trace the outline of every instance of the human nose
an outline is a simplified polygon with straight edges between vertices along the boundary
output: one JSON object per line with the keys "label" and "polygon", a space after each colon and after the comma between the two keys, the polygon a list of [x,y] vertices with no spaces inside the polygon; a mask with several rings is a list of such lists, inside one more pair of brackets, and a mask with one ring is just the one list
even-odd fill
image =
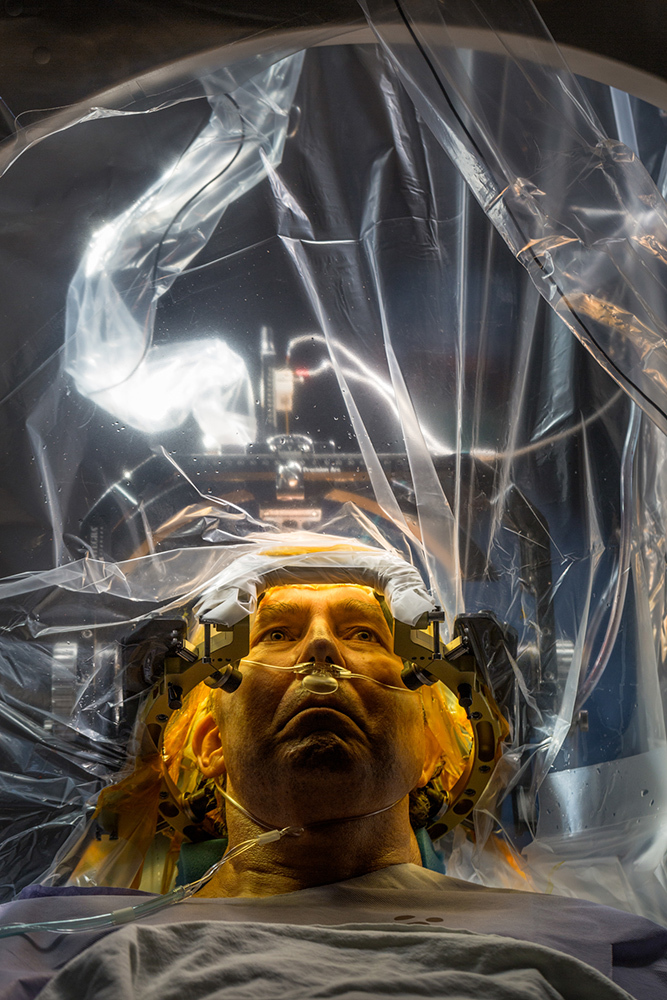
{"label": "human nose", "polygon": [[343,667],[341,650],[339,648],[334,635],[327,623],[320,620],[313,620],[304,638],[299,658],[302,663],[311,660],[317,663],[335,663]]}

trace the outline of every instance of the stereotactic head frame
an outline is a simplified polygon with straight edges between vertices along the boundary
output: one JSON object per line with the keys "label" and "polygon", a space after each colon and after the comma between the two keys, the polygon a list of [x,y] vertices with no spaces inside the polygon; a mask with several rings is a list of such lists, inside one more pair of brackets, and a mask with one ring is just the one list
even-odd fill
{"label": "stereotactic head frame", "polygon": [[[409,624],[394,617],[394,652],[404,661],[403,682],[409,690],[443,683],[465,712],[473,736],[471,753],[457,783],[450,789],[439,814],[433,818],[427,830],[434,841],[469,816],[484,791],[501,754],[501,744],[509,729],[493,695],[511,669],[507,654],[516,655],[516,636],[489,614],[459,616],[455,622],[453,640],[444,644],[439,635],[444,613],[434,607]],[[185,621],[153,621],[147,625],[170,633],[166,645],[163,637],[159,671],[153,672],[151,693],[143,715],[142,758],[162,756],[164,731],[173,713],[180,709],[184,697],[201,683],[233,692],[243,680],[238,665],[249,653],[250,614],[230,623],[210,610],[210,600],[205,616],[200,619],[204,627],[204,639],[198,646],[187,642]],[[270,587],[312,583],[355,583],[372,587],[383,600],[387,591],[386,574],[365,566],[304,565],[298,567],[276,568],[254,577],[254,589],[257,596]],[[163,788],[160,794],[159,814],[163,825],[191,839],[200,839],[199,826],[206,811],[204,802],[187,801],[163,766]],[[403,563],[420,582],[415,569]],[[238,617],[238,606],[227,618]],[[424,590],[420,585],[419,594],[423,604]]]}
{"label": "stereotactic head frame", "polygon": [[491,612],[459,616],[455,619],[452,640],[445,644],[440,638],[440,626],[445,616],[438,607],[424,616],[417,628],[411,628],[398,620],[394,621],[394,652],[405,662],[402,678],[405,685],[412,690],[441,683],[452,692],[465,712],[473,733],[472,751],[468,763],[460,778],[451,790],[440,814],[432,819],[427,829],[432,840],[436,840],[468,817],[479,800],[501,755],[501,745],[508,733],[508,725],[499,708],[494,693],[501,692],[511,668],[510,657],[516,657],[517,637],[512,629],[500,623]]}

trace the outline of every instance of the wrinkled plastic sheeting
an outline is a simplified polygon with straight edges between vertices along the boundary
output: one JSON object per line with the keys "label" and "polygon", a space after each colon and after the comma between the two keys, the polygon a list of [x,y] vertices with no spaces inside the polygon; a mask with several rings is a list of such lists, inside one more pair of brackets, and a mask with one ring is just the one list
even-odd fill
{"label": "wrinkled plastic sheeting", "polygon": [[[453,2],[445,7],[434,0],[361,0],[375,30],[425,121],[458,166],[481,206],[518,260],[525,266],[538,289],[599,362],[663,430],[667,430],[667,353],[664,309],[667,250],[667,207],[649,175],[628,144],[609,139],[554,46],[539,50],[547,35],[536,11],[521,0],[498,4],[485,0],[472,4]],[[480,85],[472,75],[450,32],[451,22],[470,28],[492,27],[512,63],[509,82],[514,98],[511,135],[506,132],[507,119],[498,92]],[[542,143],[531,141],[540,132]]]}
{"label": "wrinkled plastic sheeting", "polygon": [[[18,223],[0,253],[41,275],[34,298],[9,313],[25,345],[4,365],[8,522],[3,553],[1,668],[5,691],[0,712],[10,748],[0,794],[33,840],[27,866],[9,829],[1,850],[8,889],[40,876],[61,844],[77,839],[96,791],[119,774],[143,694],[130,684],[117,642],[144,616],[185,612],[231,558],[257,549],[265,533],[297,527],[342,536],[397,554],[415,565],[451,625],[457,613],[490,609],[518,630],[519,650],[502,704],[513,728],[506,752],[475,814],[476,846],[459,834],[440,842],[451,871],[483,882],[578,894],[667,920],[663,865],[667,795],[662,682],[664,657],[665,447],[659,394],[661,345],[645,350],[664,313],[660,277],[663,203],[631,148],[631,129],[657,177],[666,140],[657,112],[571,78],[544,32],[531,44],[497,20],[509,9],[519,32],[531,8],[517,4],[486,12],[485,47],[451,47],[440,7],[404,6],[400,24],[369,8],[380,43],[347,44],[344,35],[301,55],[282,47],[241,63],[222,51],[219,70],[126,105],[95,108],[40,127],[40,142],[17,136],[0,183],[0,208],[6,215],[19,183],[31,230]],[[289,376],[279,420],[267,420],[266,368]],[[525,878],[493,847],[498,829],[515,852]],[[281,455],[280,434],[297,433],[304,455]],[[277,498],[278,485],[291,479],[297,484],[294,501]],[[2,299],[12,303],[25,283],[12,281]],[[596,113],[626,145],[607,139]],[[111,176],[101,167],[117,149]]]}
{"label": "wrinkled plastic sheeting", "polygon": [[210,120],[175,164],[118,217],[102,226],[94,235],[69,286],[66,311],[65,370],[73,377],[77,390],[142,432],[153,433],[179,427],[192,412],[208,445],[246,445],[255,439],[256,429],[252,390],[244,361],[218,337],[159,345],[151,343],[158,301],[209,240],[228,204],[253,188],[280,159],[303,56],[299,53],[269,66],[265,72],[234,88],[226,71],[205,78],[204,89],[210,108]]}

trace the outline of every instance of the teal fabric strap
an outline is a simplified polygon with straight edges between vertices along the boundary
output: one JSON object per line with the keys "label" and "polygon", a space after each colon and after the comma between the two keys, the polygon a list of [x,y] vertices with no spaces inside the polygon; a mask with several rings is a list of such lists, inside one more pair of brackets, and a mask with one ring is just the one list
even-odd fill
{"label": "teal fabric strap", "polygon": [[181,848],[177,868],[176,886],[186,885],[202,877],[206,871],[222,857],[227,847],[227,838],[213,839],[196,843],[184,843]]}
{"label": "teal fabric strap", "polygon": [[446,874],[445,863],[434,850],[432,842],[425,828],[422,828],[415,831],[416,837],[420,851],[423,867],[442,874]]}
{"label": "teal fabric strap", "polygon": [[[208,869],[222,857],[227,847],[227,839],[214,839],[197,843],[186,843],[182,845],[178,863],[176,886],[188,884],[203,876]],[[446,875],[444,863],[434,850],[426,829],[415,830],[423,867]]]}

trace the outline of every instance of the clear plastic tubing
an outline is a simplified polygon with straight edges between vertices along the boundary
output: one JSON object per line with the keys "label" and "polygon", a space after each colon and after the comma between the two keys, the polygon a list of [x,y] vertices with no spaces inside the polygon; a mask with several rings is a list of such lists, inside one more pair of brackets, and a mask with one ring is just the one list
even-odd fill
{"label": "clear plastic tubing", "polygon": [[192,896],[210,880],[224,864],[255,846],[262,846],[279,840],[286,836],[300,837],[306,830],[314,830],[329,825],[342,824],[379,815],[393,808],[402,800],[403,796],[381,808],[365,814],[315,822],[305,827],[289,826],[281,829],[267,828],[267,824],[250,812],[218,785],[218,790],[227,801],[257,825],[265,828],[266,832],[242,842],[228,851],[198,879],[185,886],[177,887],[168,894],[151,898],[138,904],[106,913],[88,917],[30,923],[16,923],[0,927],[0,938],[4,938],[42,931],[65,934],[95,931],[104,928],[116,928],[154,914]]}
{"label": "clear plastic tubing", "polygon": [[153,914],[184,900],[195,894],[227,862],[255,846],[267,844],[278,840],[287,835],[298,836],[303,832],[301,828],[288,827],[281,830],[273,829],[241,843],[227,852],[197,880],[185,886],[177,887],[168,894],[151,898],[135,905],[98,915],[88,917],[30,923],[16,923],[0,927],[0,939],[40,931],[65,934],[95,931],[106,927],[115,928]]}
{"label": "clear plastic tubing", "polygon": [[301,687],[311,693],[324,695],[334,693],[339,688],[339,680],[361,680],[370,682],[390,690],[408,694],[414,693],[404,686],[399,686],[386,683],[368,675],[356,673],[334,663],[309,661],[296,664],[292,666],[278,666],[260,661],[244,658],[240,663],[267,668],[273,670],[302,675]]}

